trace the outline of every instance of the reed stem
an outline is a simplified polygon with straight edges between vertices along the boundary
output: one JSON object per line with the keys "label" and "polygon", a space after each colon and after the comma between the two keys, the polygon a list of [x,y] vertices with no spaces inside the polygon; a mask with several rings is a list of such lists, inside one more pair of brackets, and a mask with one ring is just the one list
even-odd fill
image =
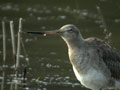
{"label": "reed stem", "polygon": [[17,51],[16,64],[16,68],[20,67],[19,66],[20,61],[18,60],[20,60],[19,55],[20,57],[20,44],[21,38],[22,26],[22,18],[19,19],[19,24],[18,37],[17,47]]}
{"label": "reed stem", "polygon": [[2,76],[3,78],[1,84],[1,90],[4,90],[5,78],[5,68],[6,56],[6,34],[5,27],[5,23],[6,22],[2,21],[2,25],[3,37],[3,71]]}
{"label": "reed stem", "polygon": [[110,32],[106,23],[103,15],[102,12],[101,8],[98,6],[97,7],[98,14],[99,14],[101,19],[104,26],[104,30],[105,28],[108,33]]}
{"label": "reed stem", "polygon": [[16,52],[15,39],[14,30],[14,26],[13,21],[10,21],[10,25],[11,37],[12,44],[13,54],[13,58],[15,65],[15,69],[16,67]]}
{"label": "reed stem", "polygon": [[22,18],[20,18],[19,21],[19,25],[18,36],[17,49],[16,63],[16,81],[17,81],[15,85],[15,90],[18,90],[18,82],[19,84],[18,78],[18,74],[20,61],[20,56],[19,58],[20,54],[20,50],[21,46],[20,48],[21,37],[22,25]]}
{"label": "reed stem", "polygon": [[5,23],[6,22],[2,21],[2,25],[3,37],[3,65],[5,65],[6,57],[6,36],[5,27]]}

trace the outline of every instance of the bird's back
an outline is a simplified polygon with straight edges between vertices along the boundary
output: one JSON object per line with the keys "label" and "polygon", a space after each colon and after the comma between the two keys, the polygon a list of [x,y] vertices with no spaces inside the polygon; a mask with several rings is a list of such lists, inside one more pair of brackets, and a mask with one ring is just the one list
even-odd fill
{"label": "bird's back", "polygon": [[[104,63],[104,66],[106,66],[110,73],[110,76],[112,80],[111,81],[112,86],[116,87],[115,86],[117,80],[118,81],[120,86],[120,53],[114,48],[102,40],[97,38],[89,38],[87,39],[86,40],[86,41],[89,47],[90,47],[96,50],[96,52],[99,58],[99,61]],[[103,72],[107,74],[107,72],[103,71]],[[100,65],[101,67],[103,66],[101,65]]]}

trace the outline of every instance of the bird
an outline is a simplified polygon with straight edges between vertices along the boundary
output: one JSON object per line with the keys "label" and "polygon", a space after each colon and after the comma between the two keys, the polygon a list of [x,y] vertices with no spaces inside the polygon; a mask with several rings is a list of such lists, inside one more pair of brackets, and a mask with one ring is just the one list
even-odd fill
{"label": "bird", "polygon": [[117,49],[116,49],[103,40],[95,37],[91,37],[86,39],[84,39],[80,31],[75,25],[71,24],[68,24],[63,26],[59,29],[50,31],[30,31],[26,33],[45,35],[55,35],[59,36],[64,40],[67,45],[68,49],[68,55],[75,75],[78,80],[83,86],[92,90],[97,90],[114,89],[120,89],[120,54]]}

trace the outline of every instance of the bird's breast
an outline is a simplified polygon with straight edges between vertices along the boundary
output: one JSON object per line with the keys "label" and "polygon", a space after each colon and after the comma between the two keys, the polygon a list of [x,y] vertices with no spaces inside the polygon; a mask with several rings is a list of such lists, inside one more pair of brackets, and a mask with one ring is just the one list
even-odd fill
{"label": "bird's breast", "polygon": [[[88,63],[89,63],[88,58],[90,57],[86,56],[87,54],[86,53],[89,53],[85,51],[84,49],[81,49],[81,50],[77,49],[76,50],[69,50],[69,58],[72,65],[75,66],[76,68],[79,68],[79,71],[80,73],[83,73],[84,71],[86,71],[87,68],[89,68],[89,64]],[[83,71],[83,72],[82,72]]]}
{"label": "bird's breast", "polygon": [[[93,50],[87,50],[83,48],[84,49],[78,50],[80,51],[76,50],[72,51],[72,49],[69,53],[69,57],[72,64],[75,75],[79,81],[80,81],[82,85],[88,88],[90,88],[96,90],[103,88],[108,84],[108,80],[106,80],[106,77],[102,71],[97,68],[99,67],[96,67],[96,66],[97,57],[94,55],[95,56],[91,56],[94,54],[90,52]],[[95,60],[92,60],[93,59]],[[96,62],[93,62],[94,61]]]}
{"label": "bird's breast", "polygon": [[73,66],[73,70],[77,79],[81,82],[82,85],[86,87],[94,90],[98,90],[102,88],[106,87],[107,83],[108,85],[108,80],[106,80],[106,78],[103,73],[98,71],[93,68],[91,68],[85,73],[87,74],[80,74],[77,69]]}

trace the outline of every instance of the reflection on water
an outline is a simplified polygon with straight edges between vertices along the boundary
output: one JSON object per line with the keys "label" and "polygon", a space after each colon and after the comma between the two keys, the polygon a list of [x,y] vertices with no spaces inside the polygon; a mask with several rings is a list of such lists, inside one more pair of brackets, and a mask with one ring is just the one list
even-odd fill
{"label": "reflection on water", "polygon": [[[10,90],[11,84],[16,82],[15,78],[15,73],[14,69],[15,67],[12,56],[11,41],[9,29],[9,22],[10,20],[14,20],[15,24],[15,28],[16,38],[17,40],[18,20],[21,17],[23,17],[23,31],[40,31],[57,29],[61,27],[62,25],[70,23],[74,24],[79,28],[80,28],[82,34],[84,38],[92,36],[98,37],[102,39],[104,38],[103,29],[103,27],[100,19],[96,9],[96,4],[100,6],[103,14],[110,30],[113,34],[112,38],[113,44],[113,45],[119,49],[120,49],[119,42],[120,41],[118,37],[119,35],[120,12],[119,1],[109,0],[92,0],[94,1],[86,0],[51,0],[50,2],[45,0],[35,0],[37,1],[29,0],[31,1],[26,0],[26,1],[11,2],[7,2],[1,1],[0,4],[0,20],[5,20],[7,25],[6,24],[7,38],[7,61],[5,66],[2,66],[2,43],[0,43],[0,85],[3,79],[2,75],[3,67],[5,67],[6,76],[5,77],[5,90]],[[20,57],[21,58],[20,62],[21,62],[20,66],[19,81],[19,89],[22,90],[57,90],[80,90],[80,89],[84,90],[87,89],[80,85],[80,84],[75,77],[67,54],[67,47],[63,40],[61,38],[54,36],[49,36],[43,35],[47,37],[45,37],[37,35],[36,36],[32,35],[23,34],[23,40],[24,42],[27,55],[24,54],[24,50],[22,50]],[[23,73],[24,69],[27,65],[27,73],[26,75],[25,82],[23,82]],[[0,31],[0,42],[2,42],[2,34]],[[1,29],[1,24],[0,27]]]}

